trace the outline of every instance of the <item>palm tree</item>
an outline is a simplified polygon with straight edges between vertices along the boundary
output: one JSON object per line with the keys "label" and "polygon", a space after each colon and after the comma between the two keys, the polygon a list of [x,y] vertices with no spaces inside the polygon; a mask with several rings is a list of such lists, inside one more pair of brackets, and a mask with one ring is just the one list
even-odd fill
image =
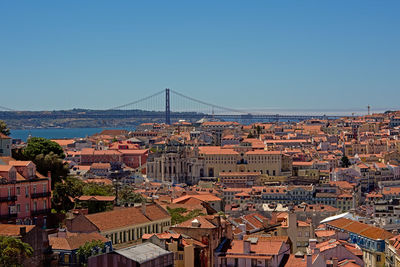
{"label": "palm tree", "polygon": [[0,236],[0,266],[3,267],[9,266],[12,267],[18,267],[23,266],[23,260],[29,257],[33,254],[33,248],[28,244],[23,242],[18,238],[6,236]]}

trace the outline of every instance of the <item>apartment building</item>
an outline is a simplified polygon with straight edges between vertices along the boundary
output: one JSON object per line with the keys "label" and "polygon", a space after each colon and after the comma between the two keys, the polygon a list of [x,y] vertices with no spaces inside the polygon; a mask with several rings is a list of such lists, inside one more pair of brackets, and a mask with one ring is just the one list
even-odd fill
{"label": "apartment building", "polygon": [[111,240],[112,244],[114,245],[118,244],[123,245],[130,243],[134,243],[141,239],[143,234],[156,233],[160,233],[168,230],[171,225],[171,217],[163,208],[156,204],[144,204],[139,207],[120,208],[110,211],[86,215],[80,215],[72,219],[68,220],[66,224],[69,232],[81,232],[85,233],[94,232],[98,232],[105,237]]}
{"label": "apartment building", "polygon": [[0,218],[2,222],[11,223],[17,223],[29,225],[34,224],[46,227],[47,221],[47,214],[50,213],[51,205],[51,178],[42,175],[36,171],[36,165],[30,161],[16,161],[8,157],[1,157],[0,161],[2,165],[0,163],[0,178],[2,182],[0,185]]}

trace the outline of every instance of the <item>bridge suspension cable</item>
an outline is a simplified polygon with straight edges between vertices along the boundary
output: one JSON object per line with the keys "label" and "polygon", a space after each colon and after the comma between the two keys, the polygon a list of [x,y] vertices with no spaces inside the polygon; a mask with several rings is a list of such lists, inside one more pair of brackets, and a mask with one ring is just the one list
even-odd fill
{"label": "bridge suspension cable", "polygon": [[195,99],[195,98],[184,95],[176,91],[172,90],[170,90],[172,93],[176,95],[191,101],[208,106],[214,109],[214,108],[226,111],[228,111],[243,114],[248,114],[247,112],[240,110],[230,108],[217,105],[205,102],[201,100]]}
{"label": "bridge suspension cable", "polygon": [[17,111],[13,109],[12,109],[2,106],[0,106],[0,110],[9,111]]}
{"label": "bridge suspension cable", "polygon": [[132,106],[141,102],[148,100],[157,96],[165,93],[165,90],[163,90],[161,91],[146,97],[140,99],[130,103],[119,106],[109,109],[107,110],[116,110],[125,108],[129,106]]}

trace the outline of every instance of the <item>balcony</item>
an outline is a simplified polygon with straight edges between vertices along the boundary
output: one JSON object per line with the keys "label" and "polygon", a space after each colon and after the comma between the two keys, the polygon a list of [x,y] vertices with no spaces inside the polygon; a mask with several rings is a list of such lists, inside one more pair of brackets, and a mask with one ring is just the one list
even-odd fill
{"label": "balcony", "polygon": [[49,197],[51,196],[51,192],[45,192],[41,193],[32,193],[31,196],[32,199],[36,198]]}
{"label": "balcony", "polygon": [[13,195],[15,196],[0,197],[0,202],[10,202],[15,201],[17,200],[17,196]]}
{"label": "balcony", "polygon": [[0,216],[0,220],[5,220],[14,218],[18,217],[17,216],[16,212],[15,214],[1,214]]}
{"label": "balcony", "polygon": [[51,209],[42,209],[40,210],[31,210],[31,215],[34,216],[47,214],[51,212]]}

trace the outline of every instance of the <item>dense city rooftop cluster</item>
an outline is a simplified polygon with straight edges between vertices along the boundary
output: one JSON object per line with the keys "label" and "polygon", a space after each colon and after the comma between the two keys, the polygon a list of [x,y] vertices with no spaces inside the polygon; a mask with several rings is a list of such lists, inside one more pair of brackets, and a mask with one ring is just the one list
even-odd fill
{"label": "dense city rooftop cluster", "polygon": [[[139,266],[265,266],[399,266],[400,254],[400,111],[329,120],[314,119],[298,122],[274,122],[249,124],[225,121],[204,120],[197,122],[178,121],[170,125],[155,123],[142,123],[135,131],[119,130],[105,130],[87,138],[55,139],[48,143],[53,147],[45,153],[42,145],[39,152],[29,158],[34,142],[48,142],[32,138],[25,142],[0,134],[0,236],[13,236],[33,246],[33,255],[24,260],[24,265],[40,266],[46,262],[61,266],[76,266],[84,263],[90,266],[106,266],[112,262],[127,262]],[[88,254],[81,252],[91,244]],[[55,157],[55,146],[61,149]]]}

